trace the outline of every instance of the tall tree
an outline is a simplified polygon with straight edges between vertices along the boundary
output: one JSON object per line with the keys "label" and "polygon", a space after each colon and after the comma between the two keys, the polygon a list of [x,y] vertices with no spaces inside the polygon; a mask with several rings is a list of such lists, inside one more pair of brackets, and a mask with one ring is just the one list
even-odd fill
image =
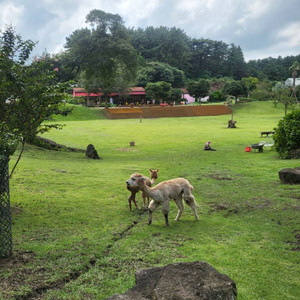
{"label": "tall tree", "polygon": [[246,71],[246,67],[242,50],[240,46],[237,46],[233,44],[231,44],[229,49],[226,63],[226,67],[227,71],[226,70],[227,75],[231,77],[236,80],[241,80],[244,75],[245,75]]}
{"label": "tall tree", "polygon": [[289,69],[290,70],[292,70],[293,86],[293,88],[295,87],[295,83],[297,75],[297,73],[300,69],[300,65],[298,61],[294,61],[294,62]]}
{"label": "tall tree", "polygon": [[225,62],[228,50],[228,45],[221,41],[216,41],[209,39],[192,39],[190,45],[190,63],[191,67],[190,71],[191,77],[196,79],[200,77],[216,77],[225,76]]}
{"label": "tall tree", "polygon": [[101,89],[107,99],[109,94],[119,88],[119,82],[122,82],[122,89],[124,88],[124,84],[131,85],[136,77],[138,62],[138,57],[136,52],[131,45],[127,29],[124,27],[122,18],[117,14],[112,14],[99,10],[93,10],[86,16],[86,22],[90,24],[90,29],[86,28],[77,30],[70,35],[67,39],[66,47],[70,56],[74,58],[82,71],[84,71],[84,77],[89,82],[98,82]]}
{"label": "tall tree", "polygon": [[186,72],[189,70],[189,38],[183,30],[175,27],[169,28],[162,26],[155,28],[151,26],[144,29],[138,28],[137,30],[133,29],[130,30],[131,40],[132,38],[132,44],[137,51],[144,57],[149,61],[156,61],[169,64],[170,65]]}

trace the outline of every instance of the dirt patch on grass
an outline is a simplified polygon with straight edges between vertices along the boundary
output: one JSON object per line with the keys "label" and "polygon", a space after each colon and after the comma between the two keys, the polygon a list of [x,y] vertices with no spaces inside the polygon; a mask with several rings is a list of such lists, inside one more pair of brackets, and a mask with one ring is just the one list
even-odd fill
{"label": "dirt patch on grass", "polygon": [[225,202],[221,203],[217,203],[211,202],[209,204],[213,212],[214,211],[228,210],[229,204]]}
{"label": "dirt patch on grass", "polygon": [[262,210],[270,206],[271,206],[272,202],[268,199],[258,198],[254,198],[250,199],[252,200],[251,204],[247,203],[244,205],[234,206],[230,205],[226,202],[222,202],[218,203],[213,202],[209,202],[210,212],[222,211],[226,211],[225,217],[227,217],[231,214],[244,213],[251,212],[257,210]]}
{"label": "dirt patch on grass", "polygon": [[295,238],[295,240],[293,241],[286,241],[286,243],[291,245],[292,247],[292,248],[288,250],[295,251],[300,251],[300,232],[297,230],[296,229],[293,233],[293,234]]}
{"label": "dirt patch on grass", "polygon": [[130,148],[126,147],[128,148],[116,148],[115,150],[123,152],[130,152],[139,151],[135,148],[131,147]]}
{"label": "dirt patch on grass", "polygon": [[18,205],[13,205],[15,206],[11,206],[11,212],[12,216],[15,216],[21,214],[23,210],[23,207]]}
{"label": "dirt patch on grass", "polygon": [[216,180],[232,180],[232,178],[226,175],[216,174],[209,174],[208,177],[209,177]]}

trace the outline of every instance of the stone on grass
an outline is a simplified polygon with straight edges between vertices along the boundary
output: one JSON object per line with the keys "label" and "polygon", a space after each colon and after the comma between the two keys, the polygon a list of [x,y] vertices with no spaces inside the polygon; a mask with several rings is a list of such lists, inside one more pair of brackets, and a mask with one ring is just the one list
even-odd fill
{"label": "stone on grass", "polygon": [[92,144],[90,144],[87,146],[86,153],[86,157],[88,158],[97,159],[101,158],[98,155],[98,154],[95,148]]}
{"label": "stone on grass", "polygon": [[282,183],[285,184],[300,184],[300,167],[297,167],[293,169],[291,168],[285,168],[279,171],[279,177]]}

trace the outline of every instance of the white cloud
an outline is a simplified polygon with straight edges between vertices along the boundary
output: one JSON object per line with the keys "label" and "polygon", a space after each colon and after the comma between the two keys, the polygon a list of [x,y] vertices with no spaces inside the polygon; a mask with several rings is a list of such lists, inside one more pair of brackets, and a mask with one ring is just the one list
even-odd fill
{"label": "white cloud", "polygon": [[278,32],[277,34],[277,38],[289,48],[290,47],[298,47],[300,53],[300,21],[298,22],[294,22],[290,24],[289,24]]}
{"label": "white cloud", "polygon": [[24,12],[24,6],[22,5],[15,5],[12,3],[0,3],[0,28],[6,27],[4,26],[7,25],[13,25],[14,28],[17,24],[18,26],[18,21],[22,16],[22,15]]}
{"label": "white cloud", "polygon": [[126,26],[129,27],[135,27],[143,20],[148,18],[157,9],[158,9],[160,2],[159,0],[143,1],[127,0],[123,0],[119,2],[118,7],[118,14],[120,14],[124,20],[125,18],[126,20]]}
{"label": "white cloud", "polygon": [[298,55],[300,51],[299,18],[300,0],[211,0],[38,0],[0,0],[0,29],[4,29],[4,25],[11,24],[24,39],[30,39],[39,41],[36,51],[41,54],[45,49],[50,52],[55,52],[62,49],[67,37],[75,30],[88,26],[85,22],[86,16],[93,8],[120,15],[123,19],[127,27],[138,27],[157,26],[178,27],[184,30],[189,37],[196,38],[208,38],[236,44],[241,46],[246,58],[257,54],[258,58],[271,56]]}

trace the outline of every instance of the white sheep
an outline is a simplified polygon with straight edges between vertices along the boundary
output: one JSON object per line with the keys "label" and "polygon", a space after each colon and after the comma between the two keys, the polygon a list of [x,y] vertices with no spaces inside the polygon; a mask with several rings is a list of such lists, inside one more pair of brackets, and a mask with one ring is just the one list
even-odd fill
{"label": "white sheep", "polygon": [[[139,177],[143,177],[146,178],[146,185],[150,187],[153,185],[158,176],[159,169],[153,170],[155,169],[149,169],[150,173],[150,178],[146,177],[139,173],[135,173],[130,176],[135,178]],[[133,187],[129,186],[127,182],[127,188],[131,193],[129,197],[128,198],[128,202],[130,211],[132,210],[132,206],[131,203],[133,202],[138,210],[138,207],[136,201],[136,192],[137,194],[140,190],[141,189],[137,186]],[[142,192],[143,206],[144,208],[148,207],[149,205],[149,197],[144,194],[146,193]],[[147,207],[146,205],[146,196],[147,197]]]}
{"label": "white sheep", "polygon": [[141,176],[137,176],[136,177],[134,173],[127,182],[127,186],[131,188],[138,188],[142,190],[146,195],[152,199],[149,205],[149,215],[148,224],[150,225],[152,222],[152,213],[156,208],[160,204],[162,204],[162,211],[165,217],[165,223],[167,227],[169,224],[168,217],[170,200],[173,198],[178,208],[178,212],[175,220],[178,221],[184,209],[182,196],[187,204],[190,206],[194,213],[196,220],[200,220],[197,214],[195,198],[192,194],[193,186],[189,182],[189,181],[183,178],[177,178],[165,181],[158,184],[152,188],[148,187],[146,183],[146,178]]}

